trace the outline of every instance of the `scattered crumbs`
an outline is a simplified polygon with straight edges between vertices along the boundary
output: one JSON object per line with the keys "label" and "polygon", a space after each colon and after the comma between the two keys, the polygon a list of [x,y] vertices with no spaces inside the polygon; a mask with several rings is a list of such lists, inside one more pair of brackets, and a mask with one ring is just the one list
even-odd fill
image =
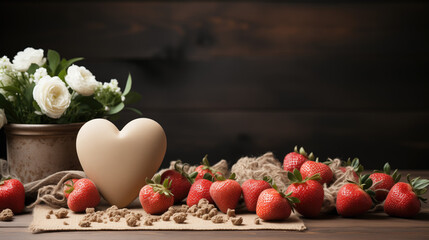
{"label": "scattered crumbs", "polygon": [[63,225],[69,225],[69,222],[68,224],[65,220],[63,223]]}
{"label": "scattered crumbs", "polygon": [[146,218],[143,220],[143,224],[146,226],[150,226],[153,225],[152,220],[150,218]]}
{"label": "scattered crumbs", "polygon": [[177,223],[184,223],[186,221],[187,215],[186,213],[181,212],[173,214],[172,219],[173,217],[173,220]]}
{"label": "scattered crumbs", "polygon": [[196,212],[197,210],[197,205],[194,205],[190,207],[187,211],[187,213],[191,213],[192,214]]}
{"label": "scattered crumbs", "polygon": [[203,220],[210,220],[210,215],[208,214],[204,214],[202,217]]}
{"label": "scattered crumbs", "polygon": [[243,221],[243,218],[241,217],[237,217],[239,218],[231,218],[231,221],[233,225],[241,225]]}
{"label": "scattered crumbs", "polygon": [[161,215],[162,220],[165,221],[170,221],[170,217],[175,213],[173,213],[169,211],[166,212]]}
{"label": "scattered crumbs", "polygon": [[66,218],[68,214],[68,210],[64,208],[62,208],[58,209],[58,210],[54,212],[54,215],[58,218],[56,219],[61,219]]}
{"label": "scattered crumbs", "polygon": [[254,224],[258,225],[261,224],[259,216],[258,218],[257,216],[254,220]]}
{"label": "scattered crumbs", "polygon": [[86,208],[86,211],[84,211],[88,214],[89,213],[94,213],[95,211],[95,209],[93,208]]}
{"label": "scattered crumbs", "polygon": [[49,214],[47,214],[46,217],[46,219],[50,219],[51,218]]}
{"label": "scattered crumbs", "polygon": [[14,214],[13,213],[11,209],[7,208],[2,211],[1,210],[0,217],[0,221],[12,221],[13,219]]}
{"label": "scattered crumbs", "polygon": [[207,199],[203,198],[201,199],[200,199],[198,203],[198,207],[200,208],[204,206],[206,206],[210,203],[209,202]]}
{"label": "scattered crumbs", "polygon": [[214,209],[211,209],[209,213],[208,213],[210,218],[211,218],[216,215],[218,214],[218,210],[216,208],[212,208]]}
{"label": "scattered crumbs", "polygon": [[47,213],[49,214],[53,214],[53,210],[51,210]]}
{"label": "scattered crumbs", "polygon": [[127,225],[131,227],[135,227],[140,225],[140,223],[138,221],[137,217],[133,214],[127,214],[125,217]]}

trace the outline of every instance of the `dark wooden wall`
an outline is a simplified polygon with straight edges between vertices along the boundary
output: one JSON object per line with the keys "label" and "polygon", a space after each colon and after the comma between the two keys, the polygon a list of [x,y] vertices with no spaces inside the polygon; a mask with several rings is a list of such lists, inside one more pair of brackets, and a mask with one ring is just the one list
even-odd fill
{"label": "dark wooden wall", "polygon": [[[133,75],[135,89],[143,95],[142,101],[136,105],[147,117],[153,118],[164,127],[169,142],[165,162],[179,158],[187,162],[198,163],[206,152],[213,163],[223,158],[232,163],[243,155],[258,155],[272,150],[280,160],[297,144],[302,145],[324,159],[328,157],[359,157],[367,168],[380,168],[387,160],[395,167],[406,169],[429,169],[429,60],[429,26],[428,21],[429,1],[399,1],[144,1],[74,1],[59,3],[52,1],[25,2],[19,1],[1,2],[0,43],[0,55],[8,55],[11,59],[16,52],[30,46],[46,49],[55,49],[68,58],[83,56],[86,60],[80,63],[90,69],[100,82],[117,78],[123,87],[128,71]],[[116,124],[120,127],[137,116],[129,113],[124,115]]]}

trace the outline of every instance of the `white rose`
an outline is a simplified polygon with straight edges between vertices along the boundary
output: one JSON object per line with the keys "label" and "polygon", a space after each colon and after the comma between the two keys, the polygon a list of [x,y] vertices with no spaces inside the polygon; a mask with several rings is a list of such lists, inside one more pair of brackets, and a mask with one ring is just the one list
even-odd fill
{"label": "white rose", "polygon": [[70,87],[75,91],[80,94],[84,96],[88,96],[93,95],[95,90],[101,83],[97,81],[96,80],[92,73],[84,67],[80,66],[73,65],[69,67],[67,71],[67,75],[65,76],[65,80]]}
{"label": "white rose", "polygon": [[7,125],[7,119],[5,114],[4,109],[0,109],[0,128],[2,128],[6,123]]}
{"label": "white rose", "polygon": [[37,82],[42,78],[46,76],[48,76],[47,69],[42,67],[40,68],[39,68],[35,71],[33,80],[35,83],[39,83]]}
{"label": "white rose", "polygon": [[65,111],[69,107],[71,100],[71,95],[68,90],[65,84],[59,77],[54,77],[46,76],[41,78],[34,88],[33,91],[33,97],[41,109],[41,112],[49,117],[57,119],[60,118]]}
{"label": "white rose", "polygon": [[42,49],[36,49],[29,47],[22,51],[18,52],[16,56],[14,57],[13,62],[13,68],[18,71],[24,72],[28,70],[30,66],[34,63],[40,66],[41,66],[46,62],[46,58],[43,57],[43,53],[44,53]]}
{"label": "white rose", "polygon": [[5,56],[4,55],[1,59],[0,57],[0,86],[6,86],[10,85],[12,80],[10,76],[12,69],[12,64],[11,64],[9,59]]}

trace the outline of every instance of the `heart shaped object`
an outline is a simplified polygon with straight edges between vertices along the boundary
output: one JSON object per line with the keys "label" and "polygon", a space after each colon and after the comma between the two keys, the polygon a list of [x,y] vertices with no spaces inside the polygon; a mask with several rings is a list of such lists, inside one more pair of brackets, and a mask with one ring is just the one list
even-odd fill
{"label": "heart shaped object", "polygon": [[116,205],[120,208],[125,207],[133,201],[138,195],[140,190],[145,184],[145,179],[150,178],[154,175],[160,166],[165,155],[167,143],[166,136],[162,127],[156,122],[147,118],[139,118],[130,122],[120,131],[110,121],[103,119],[94,119],[84,124],[80,130],[77,137],[76,144],[77,153],[81,164],[85,173],[95,184],[104,198],[112,205]]}

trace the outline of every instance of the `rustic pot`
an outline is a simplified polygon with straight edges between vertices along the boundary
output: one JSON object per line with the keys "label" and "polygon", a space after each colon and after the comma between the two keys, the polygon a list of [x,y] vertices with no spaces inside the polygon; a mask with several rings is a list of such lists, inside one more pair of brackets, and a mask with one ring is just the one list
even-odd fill
{"label": "rustic pot", "polygon": [[71,124],[8,124],[4,126],[7,140],[7,159],[11,173],[18,177],[24,183],[26,183],[41,179],[56,172],[66,170],[80,170],[81,168],[76,151],[76,136],[83,123],[73,123]]}

